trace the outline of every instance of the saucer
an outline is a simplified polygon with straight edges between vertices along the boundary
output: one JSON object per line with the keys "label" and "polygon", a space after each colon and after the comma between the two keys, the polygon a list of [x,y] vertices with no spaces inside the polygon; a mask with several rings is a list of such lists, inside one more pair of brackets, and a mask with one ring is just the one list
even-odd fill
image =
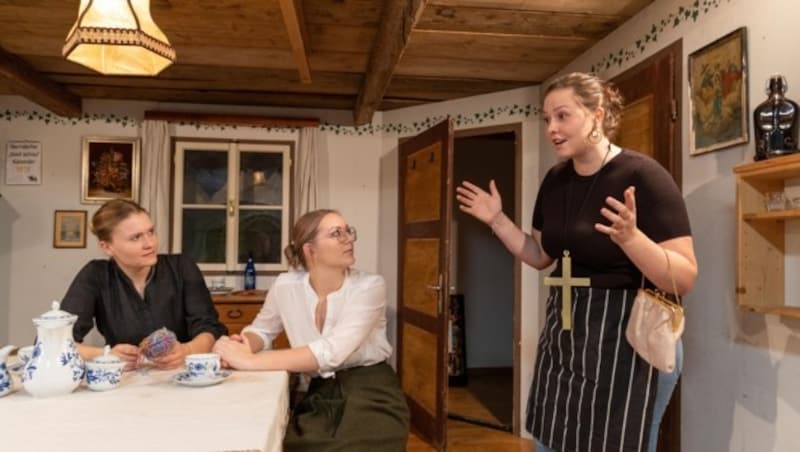
{"label": "saucer", "polygon": [[215,385],[220,383],[230,376],[231,372],[228,370],[220,370],[212,377],[193,377],[188,372],[184,371],[177,374],[173,377],[173,381],[178,384],[186,386],[201,387]]}
{"label": "saucer", "polygon": [[231,293],[234,289],[233,287],[211,287],[210,286],[209,291],[211,295],[223,295]]}

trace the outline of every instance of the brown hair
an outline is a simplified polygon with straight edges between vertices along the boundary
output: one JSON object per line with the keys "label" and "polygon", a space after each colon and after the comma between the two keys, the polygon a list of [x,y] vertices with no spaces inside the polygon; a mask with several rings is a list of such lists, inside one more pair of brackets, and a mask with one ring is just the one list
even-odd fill
{"label": "brown hair", "polygon": [[303,246],[316,238],[319,226],[323,218],[329,214],[339,214],[338,211],[330,209],[318,209],[304,214],[295,222],[291,231],[290,242],[288,246],[284,249],[284,253],[291,267],[297,269],[303,269],[308,270],[306,259],[303,250]]}
{"label": "brown hair", "polygon": [[96,211],[92,217],[91,228],[92,233],[101,241],[109,242],[111,239],[111,235],[114,229],[118,224],[132,215],[138,213],[143,213],[148,214],[147,210],[131,200],[115,199],[106,202]]}
{"label": "brown hair", "polygon": [[575,72],[557,78],[548,86],[544,93],[543,99],[552,91],[560,89],[571,88],[575,94],[579,103],[588,110],[593,111],[599,107],[605,110],[605,114],[601,131],[607,135],[612,140],[619,129],[623,103],[623,98],[614,84],[610,82],[602,80],[594,75],[585,73]]}

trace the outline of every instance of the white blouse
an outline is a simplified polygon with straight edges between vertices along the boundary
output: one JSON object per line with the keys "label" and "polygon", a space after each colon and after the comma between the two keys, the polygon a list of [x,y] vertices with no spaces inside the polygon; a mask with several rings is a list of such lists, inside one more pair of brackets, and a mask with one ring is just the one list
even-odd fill
{"label": "white blouse", "polygon": [[308,272],[290,272],[279,275],[268,292],[265,302],[252,324],[242,330],[257,334],[264,340],[264,350],[270,349],[274,339],[284,328],[292,348],[308,346],[319,364],[319,375],[325,378],[333,376],[336,370],[359,366],[370,365],[385,361],[391,356],[392,348],[386,337],[386,286],[382,276],[351,269],[340,289],[327,295],[327,310],[321,334],[315,326],[315,311],[319,298],[310,284]]}

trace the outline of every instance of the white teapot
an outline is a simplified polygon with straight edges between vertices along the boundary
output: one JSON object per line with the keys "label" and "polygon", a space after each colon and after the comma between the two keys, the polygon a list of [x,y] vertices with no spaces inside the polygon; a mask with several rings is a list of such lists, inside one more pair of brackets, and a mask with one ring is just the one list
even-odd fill
{"label": "white teapot", "polygon": [[73,325],[77,319],[76,315],[60,310],[58,301],[53,301],[51,310],[32,320],[37,328],[37,337],[31,357],[26,364],[22,372],[22,382],[25,390],[35,397],[46,397],[69,394],[81,383],[85,369],[83,360],[79,355],[73,337]]}

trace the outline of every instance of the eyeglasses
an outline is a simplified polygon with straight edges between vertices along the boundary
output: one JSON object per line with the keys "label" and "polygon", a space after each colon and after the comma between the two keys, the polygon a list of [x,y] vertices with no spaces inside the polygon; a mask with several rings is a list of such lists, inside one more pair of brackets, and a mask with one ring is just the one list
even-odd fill
{"label": "eyeglasses", "polygon": [[330,231],[326,236],[337,240],[341,243],[345,243],[349,240],[352,240],[354,243],[357,239],[357,232],[355,227],[350,226],[343,228],[337,227]]}

